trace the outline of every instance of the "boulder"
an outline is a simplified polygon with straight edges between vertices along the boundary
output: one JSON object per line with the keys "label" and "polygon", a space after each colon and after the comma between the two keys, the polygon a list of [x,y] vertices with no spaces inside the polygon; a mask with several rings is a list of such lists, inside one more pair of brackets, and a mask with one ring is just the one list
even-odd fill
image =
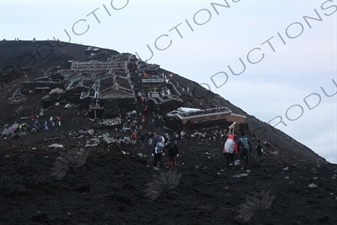
{"label": "boulder", "polygon": [[247,177],[248,175],[248,173],[243,173],[241,174],[234,175],[232,176],[236,178]]}
{"label": "boulder", "polygon": [[307,186],[310,188],[317,188],[318,186],[316,184],[312,183]]}
{"label": "boulder", "polygon": [[54,144],[47,146],[50,148],[56,148],[54,149],[59,148],[63,148],[63,145],[59,144]]}

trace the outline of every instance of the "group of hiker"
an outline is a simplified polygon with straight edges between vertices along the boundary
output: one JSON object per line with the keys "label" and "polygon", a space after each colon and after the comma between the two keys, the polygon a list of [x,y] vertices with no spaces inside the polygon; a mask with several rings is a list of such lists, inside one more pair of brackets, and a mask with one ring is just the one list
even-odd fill
{"label": "group of hiker", "polygon": [[55,119],[53,116],[50,116],[50,119],[49,119],[52,126],[61,126],[61,120],[62,120],[61,116],[57,116]]}
{"label": "group of hiker", "polygon": [[[225,157],[226,163],[226,168],[228,169],[230,165],[230,164],[234,165],[234,156],[239,155],[241,169],[245,169],[249,164],[249,154],[251,154],[253,149],[251,140],[247,137],[245,133],[242,133],[237,143],[233,140],[233,135],[229,133],[227,139],[224,144],[223,153]],[[257,140],[257,144],[255,148],[256,154],[258,158],[260,163],[262,162],[262,156],[263,146],[260,140]]]}
{"label": "group of hiker", "polygon": [[[155,132],[153,134],[149,133],[149,143],[152,147],[152,152],[151,154],[154,158],[153,164],[154,168],[158,168],[163,167],[163,156],[166,154],[168,157],[168,165],[170,169],[175,169],[176,167],[176,159],[179,155],[179,153],[178,146],[174,137],[170,138],[168,134],[164,135],[160,135]],[[145,140],[145,136],[143,133],[143,139],[142,144]]]}
{"label": "group of hiker", "polygon": [[61,116],[58,116],[54,118],[53,116],[50,116],[49,121],[46,119],[45,118],[44,122],[41,122],[40,117],[37,115],[32,114],[30,118],[31,118],[33,125],[33,129],[32,127],[31,133],[36,133],[38,131],[43,129],[47,131],[49,130],[49,124],[51,124],[53,126],[61,126]]}
{"label": "group of hiker", "polygon": [[33,112],[30,117],[30,118],[32,122],[32,126],[31,126],[26,123],[19,124],[15,122],[14,123],[13,125],[9,127],[9,131],[12,133],[21,134],[21,135],[26,134],[29,132],[33,134],[39,132],[40,130],[44,130],[48,131],[49,129],[49,123],[53,126],[61,126],[61,117],[59,116],[56,117],[50,116],[49,121],[47,119],[43,120],[41,119],[39,115],[35,115]]}
{"label": "group of hiker", "polygon": [[[157,132],[151,133],[151,131],[148,135],[149,140],[149,144],[152,148],[152,153],[150,154],[154,157],[153,164],[153,168],[158,168],[163,167],[163,156],[166,154],[168,157],[168,165],[170,169],[176,169],[176,159],[179,154],[178,145],[182,137],[179,133],[174,133],[170,138],[168,134],[164,135],[155,134]],[[253,150],[253,146],[251,141],[244,132],[236,143],[232,134],[229,134],[224,144],[223,153],[225,157],[225,165],[227,170],[230,166],[230,165],[234,165],[234,159],[238,156],[240,161],[240,165],[241,171],[249,166],[249,156]],[[256,154],[260,163],[262,162],[263,145],[260,140],[258,140],[255,148]],[[146,135],[142,132],[140,137],[141,149],[145,146]]]}

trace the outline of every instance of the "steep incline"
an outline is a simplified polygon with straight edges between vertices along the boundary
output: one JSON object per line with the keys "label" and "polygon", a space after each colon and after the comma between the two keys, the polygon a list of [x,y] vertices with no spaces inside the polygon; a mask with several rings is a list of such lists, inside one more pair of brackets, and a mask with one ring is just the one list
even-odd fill
{"label": "steep incline", "polygon": [[[0,78],[3,87],[1,90],[1,104],[0,117],[3,122],[15,119],[15,112],[19,110],[33,110],[37,105],[39,96],[28,96],[28,100],[21,108],[16,106],[8,105],[8,100],[19,87],[22,80],[30,80],[43,75],[46,70],[54,69],[69,68],[70,66],[69,60],[79,61],[100,60],[106,60],[113,55],[119,54],[116,51],[107,49],[100,49],[93,47],[86,46],[61,42],[49,41],[38,41],[34,42],[30,41],[1,41],[0,44],[1,53],[0,58],[0,67],[1,71]],[[232,110],[234,113],[246,115],[249,126],[249,133],[253,138],[259,138],[270,143],[269,149],[276,154],[288,154],[300,160],[319,161],[325,161],[324,159],[305,146],[298,142],[281,131],[259,120],[220,96],[209,91],[202,87],[197,83],[166,70],[161,69],[162,72],[170,73],[174,74],[174,80],[176,87],[182,95],[185,102],[183,106],[197,108],[209,108],[225,106]],[[191,90],[190,94],[185,93],[187,88]],[[9,83],[14,79],[14,83]]]}

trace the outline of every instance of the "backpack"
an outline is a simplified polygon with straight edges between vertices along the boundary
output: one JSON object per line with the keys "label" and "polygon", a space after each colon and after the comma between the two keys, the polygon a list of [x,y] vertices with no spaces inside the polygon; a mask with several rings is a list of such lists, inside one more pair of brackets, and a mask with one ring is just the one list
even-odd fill
{"label": "backpack", "polygon": [[233,153],[234,151],[234,142],[233,140],[229,140],[229,139],[225,142],[224,147],[224,153]]}
{"label": "backpack", "polygon": [[162,142],[157,142],[155,146],[155,152],[156,154],[161,153],[162,153],[163,147]]}
{"label": "backpack", "polygon": [[247,149],[248,150],[249,149],[248,138],[246,137],[242,137],[240,138],[241,144],[240,145],[241,149]]}

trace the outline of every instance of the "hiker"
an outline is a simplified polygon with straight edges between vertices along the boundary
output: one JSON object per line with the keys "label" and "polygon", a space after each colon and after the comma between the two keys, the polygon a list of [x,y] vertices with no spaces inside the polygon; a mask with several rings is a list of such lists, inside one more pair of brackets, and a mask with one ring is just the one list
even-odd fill
{"label": "hiker", "polygon": [[145,140],[146,138],[144,133],[142,132],[140,136],[141,149],[142,148],[145,146]]}
{"label": "hiker", "polygon": [[[162,146],[161,138],[159,138],[159,141],[155,143],[152,154],[153,157],[154,155],[154,169],[155,167],[159,168],[163,166],[162,159],[163,154],[165,154],[164,151],[163,144]],[[157,165],[159,162],[159,166]]]}
{"label": "hiker", "polygon": [[186,134],[184,130],[183,129],[180,133],[180,140],[184,140],[183,139],[185,135]]}
{"label": "hiker", "polygon": [[15,131],[15,126],[13,124],[12,127],[11,125],[9,129],[11,132],[12,133],[16,132]]}
{"label": "hiker", "polygon": [[125,132],[130,130],[130,126],[128,124],[130,123],[126,122],[123,124],[122,131]]}
{"label": "hiker", "polygon": [[241,169],[243,169],[246,167],[244,166],[249,166],[248,153],[251,153],[252,149],[251,141],[250,140],[246,135],[245,133],[242,133],[238,143],[237,148],[239,149],[240,159]]}
{"label": "hiker", "polygon": [[161,136],[155,132],[153,132],[152,142],[153,150],[155,148],[158,142],[161,142]]}
{"label": "hiker", "polygon": [[170,138],[168,133],[165,133],[164,137],[165,141],[165,144],[167,144]]}
{"label": "hiker", "polygon": [[134,123],[131,123],[129,127],[129,128],[131,132],[135,132],[136,126]]}
{"label": "hiker", "polygon": [[121,131],[126,132],[127,128],[127,123],[124,123]]}
{"label": "hiker", "polygon": [[19,130],[20,135],[22,132],[22,124],[20,124],[18,128]]}
{"label": "hiker", "polygon": [[261,144],[260,140],[257,140],[257,145],[255,149],[256,150],[256,154],[258,158],[260,163],[262,162],[262,158],[263,144]]}
{"label": "hiker", "polygon": [[176,165],[176,159],[178,155],[179,157],[179,153],[177,144],[175,144],[175,141],[173,137],[172,139],[170,139],[169,143],[165,145],[165,149],[167,149],[168,160],[168,164],[170,169],[175,169]]}
{"label": "hiker", "polygon": [[50,121],[53,127],[54,125],[55,127],[55,124],[53,116],[50,116]]}
{"label": "hiker", "polygon": [[163,135],[161,135],[160,137],[163,147],[165,144],[165,139]]}
{"label": "hiker", "polygon": [[57,119],[57,123],[60,127],[61,125],[61,117],[59,116],[55,119]]}
{"label": "hiker", "polygon": [[180,137],[178,132],[177,131],[174,135],[175,144],[177,144],[178,146],[180,139]]}
{"label": "hiker", "polygon": [[137,136],[135,132],[132,132],[130,136],[131,141],[132,140],[136,140],[137,138]]}
{"label": "hiker", "polygon": [[160,141],[160,136],[154,131],[151,136],[152,143],[151,141],[153,148],[155,148],[157,143],[158,142]]}
{"label": "hiker", "polygon": [[36,127],[39,125],[39,120],[37,116],[33,125]]}
{"label": "hiker", "polygon": [[20,134],[24,133],[25,127],[25,123],[23,123],[18,126],[18,130],[19,134]]}
{"label": "hiker", "polygon": [[233,135],[229,134],[227,139],[224,145],[223,152],[224,155],[226,160],[226,169],[228,169],[231,162],[233,165],[234,161],[234,154],[237,153],[237,148],[236,144],[233,139]]}
{"label": "hiker", "polygon": [[145,105],[143,110],[145,115],[146,113],[147,115],[148,109],[149,111],[149,106],[147,105]]}
{"label": "hiker", "polygon": [[155,144],[160,141],[160,136],[155,132],[153,132],[153,139],[152,137],[154,144]]}
{"label": "hiker", "polygon": [[48,122],[49,121],[45,120],[44,125],[45,130],[49,130],[48,126]]}
{"label": "hiker", "polygon": [[152,146],[153,139],[154,135],[152,132],[149,132],[147,136],[148,140],[148,145],[151,146]]}
{"label": "hiker", "polygon": [[141,122],[142,125],[146,124],[145,123],[145,115],[142,115]]}

